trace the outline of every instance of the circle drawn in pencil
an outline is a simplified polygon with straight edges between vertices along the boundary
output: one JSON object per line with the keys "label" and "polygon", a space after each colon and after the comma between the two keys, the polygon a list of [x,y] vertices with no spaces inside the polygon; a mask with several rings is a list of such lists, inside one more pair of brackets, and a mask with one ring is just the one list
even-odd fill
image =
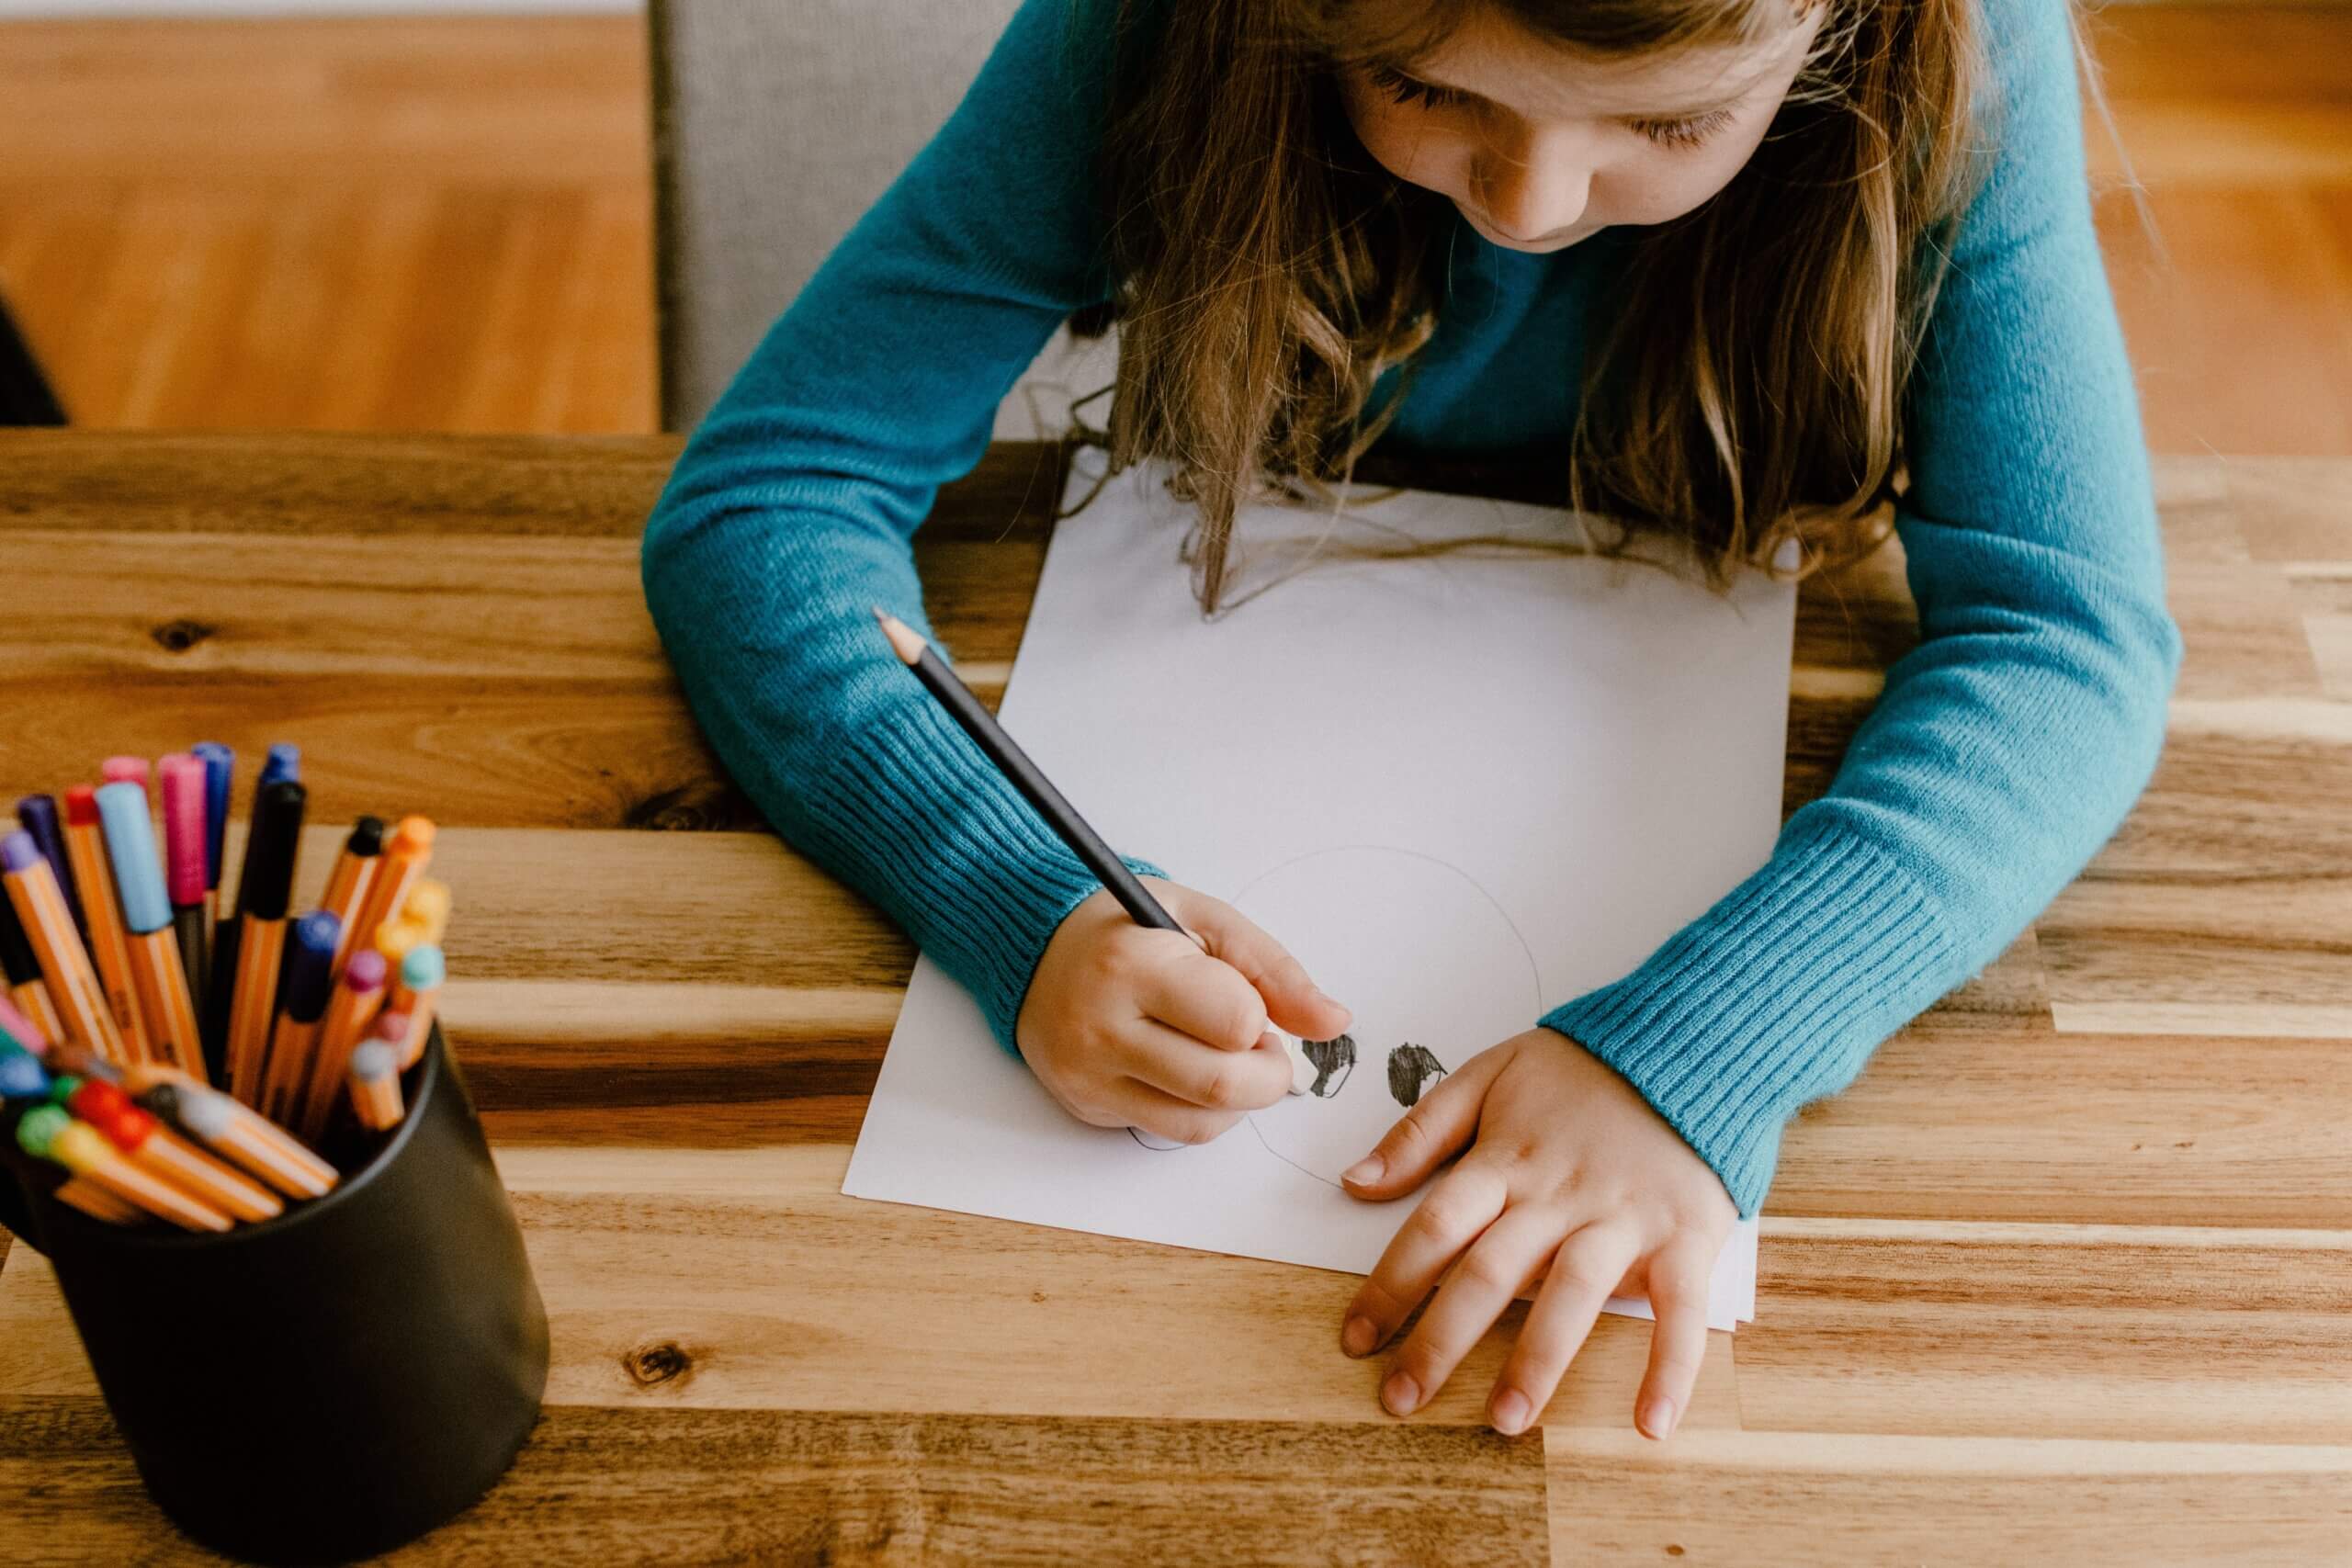
{"label": "circle drawn in pencil", "polygon": [[[1530,1027],[1543,1010],[1540,979],[1532,953],[1501,906],[1468,874],[1433,855],[1362,843],[1309,852],[1260,874],[1227,900],[1296,956],[1318,987],[1351,1008],[1348,1031],[1329,1041],[1301,1041],[1301,1050],[1317,1073],[1314,1088],[1245,1117],[1254,1142],[1281,1162],[1336,1188],[1340,1172],[1367,1154],[1400,1116],[1469,1056]],[[1145,1147],[1176,1152],[1188,1145],[1130,1130]]]}

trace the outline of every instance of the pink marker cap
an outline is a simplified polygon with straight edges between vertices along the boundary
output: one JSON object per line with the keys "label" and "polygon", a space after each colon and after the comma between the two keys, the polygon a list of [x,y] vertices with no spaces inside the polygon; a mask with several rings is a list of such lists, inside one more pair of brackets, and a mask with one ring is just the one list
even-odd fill
{"label": "pink marker cap", "polygon": [[162,758],[158,766],[161,778],[169,900],[176,907],[202,905],[206,894],[208,863],[207,776],[204,762],[188,753],[175,753]]}
{"label": "pink marker cap", "polygon": [[101,765],[101,776],[107,783],[128,782],[136,784],[143,789],[148,785],[151,774],[150,765],[145,758],[130,755],[119,755],[105,759]]}

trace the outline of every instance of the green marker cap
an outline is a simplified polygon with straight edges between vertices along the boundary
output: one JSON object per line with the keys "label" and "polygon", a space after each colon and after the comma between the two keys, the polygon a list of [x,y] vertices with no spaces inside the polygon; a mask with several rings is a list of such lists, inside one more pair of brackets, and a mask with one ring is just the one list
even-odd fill
{"label": "green marker cap", "polygon": [[38,1157],[47,1157],[56,1137],[74,1122],[71,1115],[61,1107],[50,1104],[28,1111],[20,1120],[17,1130],[17,1141],[25,1151]]}

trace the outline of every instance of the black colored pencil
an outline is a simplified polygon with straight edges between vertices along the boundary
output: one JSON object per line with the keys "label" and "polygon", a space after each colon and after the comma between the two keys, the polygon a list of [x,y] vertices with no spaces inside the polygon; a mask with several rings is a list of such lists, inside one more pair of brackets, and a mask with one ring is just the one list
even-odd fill
{"label": "black colored pencil", "polygon": [[1205,942],[1172,918],[1043,773],[923,637],[876,605],[873,611],[896,653],[1056,833],[1102,883],[1139,925],[1183,932],[1205,950]]}

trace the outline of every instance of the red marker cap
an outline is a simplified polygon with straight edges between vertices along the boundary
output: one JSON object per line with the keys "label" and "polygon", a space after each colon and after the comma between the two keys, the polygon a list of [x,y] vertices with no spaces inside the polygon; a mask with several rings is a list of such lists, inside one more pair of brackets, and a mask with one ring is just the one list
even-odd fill
{"label": "red marker cap", "polygon": [[84,784],[69,786],[64,795],[67,819],[70,826],[97,826],[100,819],[95,798],[95,786]]}

